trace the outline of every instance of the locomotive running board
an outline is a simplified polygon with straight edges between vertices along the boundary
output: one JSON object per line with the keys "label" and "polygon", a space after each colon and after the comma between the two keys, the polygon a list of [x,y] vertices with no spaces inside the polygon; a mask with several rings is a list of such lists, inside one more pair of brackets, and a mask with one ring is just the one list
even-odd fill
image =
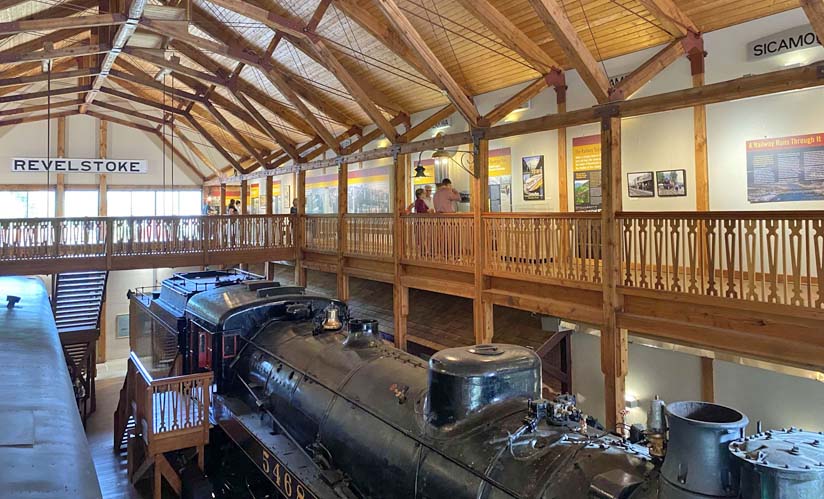
{"label": "locomotive running board", "polygon": [[214,400],[214,416],[218,425],[250,459],[260,471],[286,499],[340,499],[341,495],[325,482],[318,467],[285,436],[281,434],[272,434],[271,426],[263,423],[259,414],[250,412],[248,406],[237,400],[217,395]]}

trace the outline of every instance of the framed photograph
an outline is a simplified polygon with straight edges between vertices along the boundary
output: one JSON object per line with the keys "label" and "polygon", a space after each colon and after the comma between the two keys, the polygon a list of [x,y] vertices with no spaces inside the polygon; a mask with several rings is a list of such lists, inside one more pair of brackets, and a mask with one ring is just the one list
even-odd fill
{"label": "framed photograph", "polygon": [[544,155],[537,156],[523,157],[522,162],[523,197],[524,201],[541,200],[545,200],[544,181]]}
{"label": "framed photograph", "polygon": [[653,176],[653,172],[649,171],[650,172],[639,172],[627,173],[627,180],[628,196],[632,198],[643,198],[654,197],[655,193],[655,189]]}
{"label": "framed photograph", "polygon": [[659,197],[672,197],[687,196],[685,176],[686,178],[686,172],[682,169],[677,170],[672,170],[656,171],[656,176],[657,192]]}
{"label": "framed photograph", "polygon": [[129,338],[129,314],[117,314],[116,317],[116,338]]}

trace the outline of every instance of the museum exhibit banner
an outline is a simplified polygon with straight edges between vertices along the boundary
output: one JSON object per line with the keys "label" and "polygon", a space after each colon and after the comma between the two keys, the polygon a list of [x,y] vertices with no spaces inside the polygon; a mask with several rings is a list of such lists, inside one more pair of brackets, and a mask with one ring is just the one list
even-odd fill
{"label": "museum exhibit banner", "polygon": [[148,174],[148,160],[83,159],[55,158],[12,158],[10,166],[11,172],[18,173],[45,172],[65,173],[120,174]]}
{"label": "museum exhibit banner", "polygon": [[755,203],[815,200],[824,200],[824,133],[812,134],[754,140],[746,142],[747,156],[747,178],[748,202]]}
{"label": "museum exhibit banner", "polygon": [[595,135],[572,138],[572,150],[574,193],[574,205],[575,211],[597,211],[601,209],[602,192],[601,187],[601,135]]}
{"label": "museum exhibit banner", "polygon": [[522,157],[523,201],[545,200],[544,177],[544,155],[538,156]]}

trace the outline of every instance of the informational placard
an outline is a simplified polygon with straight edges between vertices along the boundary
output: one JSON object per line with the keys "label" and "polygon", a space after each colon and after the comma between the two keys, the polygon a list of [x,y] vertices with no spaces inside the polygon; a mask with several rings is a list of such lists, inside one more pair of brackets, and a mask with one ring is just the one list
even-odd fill
{"label": "informational placard", "polygon": [[600,134],[573,138],[572,145],[574,193],[574,205],[575,211],[597,211],[601,209],[602,200],[601,177],[601,139]]}
{"label": "informational placard", "polygon": [[148,160],[85,159],[59,158],[12,158],[10,166],[12,172],[17,173],[47,172],[62,173],[122,174],[148,174]]}
{"label": "informational placard", "polygon": [[814,29],[808,24],[779,32],[750,42],[747,46],[747,61],[754,61],[782,54],[813,47],[818,47],[820,43]]}
{"label": "informational placard", "polygon": [[544,177],[544,155],[537,156],[522,157],[523,201],[545,200]]}
{"label": "informational placard", "polygon": [[752,203],[816,200],[824,200],[824,133],[747,141],[747,176],[748,200]]}

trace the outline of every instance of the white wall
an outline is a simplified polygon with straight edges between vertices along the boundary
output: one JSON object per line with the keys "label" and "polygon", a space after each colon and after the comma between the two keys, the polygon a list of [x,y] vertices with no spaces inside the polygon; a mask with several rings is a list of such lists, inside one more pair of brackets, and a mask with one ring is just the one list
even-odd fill
{"label": "white wall", "polygon": [[[824,382],[783,374],[768,370],[715,360],[715,393],[716,403],[733,407],[745,413],[750,421],[750,430],[754,431],[756,421],[761,420],[765,428],[776,428],[794,426],[813,431],[824,431]],[[701,392],[700,358],[689,354],[644,346],[633,342],[630,337],[628,372],[625,390],[640,401],[639,408],[631,409],[627,417],[629,424],[646,423],[646,412],[650,401],[656,395],[668,402],[683,400],[700,400]],[[584,333],[573,333],[572,340],[573,389],[579,396],[579,405],[586,413],[604,421],[604,405],[603,376],[600,370],[599,337]]]}

